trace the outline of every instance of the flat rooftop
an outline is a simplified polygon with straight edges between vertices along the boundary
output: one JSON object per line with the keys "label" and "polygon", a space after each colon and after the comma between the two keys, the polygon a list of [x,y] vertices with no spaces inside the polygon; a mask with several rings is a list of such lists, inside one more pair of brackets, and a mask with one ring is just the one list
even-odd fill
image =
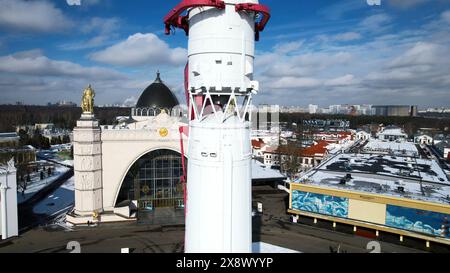
{"label": "flat rooftop", "polygon": [[[300,182],[334,188],[386,195],[423,201],[445,204],[450,204],[450,184],[445,173],[435,161],[431,160],[375,154],[338,154],[324,162],[316,168],[307,172],[303,177],[295,182]],[[341,180],[346,178],[347,174],[351,174],[351,178],[345,184],[341,184]],[[398,188],[404,188],[403,192]]]}
{"label": "flat rooftop", "polygon": [[387,141],[375,139],[371,139],[363,148],[364,152],[374,153],[378,153],[395,154],[401,156],[410,156],[414,157],[418,156],[419,152],[415,144],[411,142],[399,141]]}

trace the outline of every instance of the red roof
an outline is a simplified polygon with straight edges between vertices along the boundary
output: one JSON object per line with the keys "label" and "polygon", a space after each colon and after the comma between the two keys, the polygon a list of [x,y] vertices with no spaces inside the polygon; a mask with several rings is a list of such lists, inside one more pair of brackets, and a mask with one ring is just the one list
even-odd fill
{"label": "red roof", "polygon": [[304,156],[314,156],[318,154],[322,155],[326,154],[327,150],[327,148],[326,148],[330,143],[327,141],[319,141],[317,144],[307,148],[301,150],[301,154]]}
{"label": "red roof", "polygon": [[325,137],[329,139],[336,139],[341,140],[345,139],[349,137],[352,137],[352,133],[350,132],[322,132],[315,135],[317,137]]}
{"label": "red roof", "polygon": [[265,144],[263,140],[261,139],[257,139],[259,140],[252,140],[252,147],[258,149],[262,148]]}
{"label": "red roof", "polygon": [[[329,141],[319,141],[317,144],[310,147],[305,148],[296,150],[296,153],[298,156],[313,157],[317,155],[320,156],[325,155],[328,151],[326,147],[330,145]],[[283,146],[285,147],[280,147],[275,150],[271,151],[267,151],[266,153],[273,154],[279,154],[277,153],[286,154],[291,154],[292,150],[287,151],[290,148]]]}

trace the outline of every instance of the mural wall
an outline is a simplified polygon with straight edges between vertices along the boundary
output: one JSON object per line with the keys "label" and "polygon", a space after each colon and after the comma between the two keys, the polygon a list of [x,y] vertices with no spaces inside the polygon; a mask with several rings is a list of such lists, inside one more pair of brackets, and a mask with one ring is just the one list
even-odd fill
{"label": "mural wall", "polygon": [[344,198],[326,195],[312,193],[295,190],[292,193],[292,208],[298,210],[316,213],[333,216],[344,218],[348,218],[348,198]]}
{"label": "mural wall", "polygon": [[[449,231],[449,223],[450,215],[446,214],[386,204],[386,218],[384,222],[384,215],[377,224],[381,224],[390,227],[439,237],[450,238]],[[292,190],[292,209],[296,210],[349,219],[349,209],[351,210],[350,215],[355,208],[350,207],[348,198],[339,197],[328,195],[306,192],[298,190]],[[354,219],[367,222],[369,222],[363,219]]]}
{"label": "mural wall", "polygon": [[392,227],[401,229],[411,231],[429,234],[431,235],[445,237],[449,238],[449,223],[450,215],[434,212],[415,209],[402,207],[391,205],[387,205],[386,221],[386,225]]}

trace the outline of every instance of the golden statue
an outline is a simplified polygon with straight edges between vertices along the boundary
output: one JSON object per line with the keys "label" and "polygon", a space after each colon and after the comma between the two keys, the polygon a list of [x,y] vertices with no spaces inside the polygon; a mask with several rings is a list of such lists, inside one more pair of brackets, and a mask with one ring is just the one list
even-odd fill
{"label": "golden statue", "polygon": [[94,104],[95,92],[92,88],[90,84],[84,91],[83,94],[81,105],[81,107],[83,111],[83,113],[89,113],[93,114],[94,110]]}

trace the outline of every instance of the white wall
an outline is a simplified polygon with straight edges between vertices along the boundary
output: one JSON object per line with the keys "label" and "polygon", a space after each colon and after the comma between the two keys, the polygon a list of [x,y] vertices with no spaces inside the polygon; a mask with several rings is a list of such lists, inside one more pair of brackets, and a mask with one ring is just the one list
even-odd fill
{"label": "white wall", "polygon": [[[103,168],[102,172],[103,188],[103,207],[105,211],[113,211],[117,197],[121,187],[124,178],[128,171],[135,162],[144,155],[154,150],[165,149],[172,150],[181,153],[178,126],[167,128],[169,132],[168,136],[162,137],[157,129],[153,130],[140,130],[136,131],[130,130],[107,130],[102,133],[102,162]],[[187,141],[184,139],[185,157],[187,153]]]}

